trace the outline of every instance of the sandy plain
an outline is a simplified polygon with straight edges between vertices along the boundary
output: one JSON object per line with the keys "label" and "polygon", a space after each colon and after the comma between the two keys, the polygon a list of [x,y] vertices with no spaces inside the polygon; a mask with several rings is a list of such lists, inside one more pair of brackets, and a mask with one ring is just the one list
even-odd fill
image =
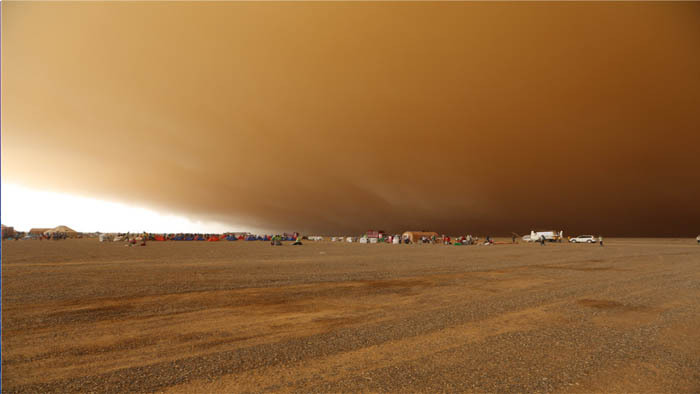
{"label": "sandy plain", "polygon": [[90,240],[42,241],[6,241],[2,243],[2,392],[358,392],[700,392],[700,246],[692,239],[606,239],[606,245],[528,244],[481,246],[410,245],[369,245],[323,242],[273,247],[264,242],[152,242],[143,248]]}

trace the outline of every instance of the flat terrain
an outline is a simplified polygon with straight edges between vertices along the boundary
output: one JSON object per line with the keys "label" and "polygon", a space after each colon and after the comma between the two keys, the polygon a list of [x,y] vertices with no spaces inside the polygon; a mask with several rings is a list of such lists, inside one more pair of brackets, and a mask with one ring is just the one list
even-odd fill
{"label": "flat terrain", "polygon": [[469,391],[480,392],[700,392],[700,248],[693,239],[606,239],[606,246],[573,244],[468,246],[307,243],[302,246],[273,247],[263,242],[153,242],[142,248],[87,240],[2,242],[2,392],[232,392],[255,391],[341,392],[404,392]]}

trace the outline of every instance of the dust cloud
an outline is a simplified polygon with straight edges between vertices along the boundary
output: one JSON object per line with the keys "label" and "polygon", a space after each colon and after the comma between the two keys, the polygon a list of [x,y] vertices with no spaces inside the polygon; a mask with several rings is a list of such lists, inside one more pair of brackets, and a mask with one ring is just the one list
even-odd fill
{"label": "dust cloud", "polygon": [[700,218],[700,3],[292,3],[82,2],[78,3],[2,2],[2,178],[7,182],[139,205],[196,218],[277,231],[293,230],[318,233],[345,233],[377,228],[393,231],[425,229],[448,233],[508,234],[549,227],[574,232],[637,236],[697,235]]}

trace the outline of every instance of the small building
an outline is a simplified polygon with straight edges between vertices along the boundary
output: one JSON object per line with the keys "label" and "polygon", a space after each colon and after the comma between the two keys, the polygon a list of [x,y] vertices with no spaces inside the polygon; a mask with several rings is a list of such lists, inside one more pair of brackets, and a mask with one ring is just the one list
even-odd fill
{"label": "small building", "polygon": [[29,230],[29,234],[38,236],[43,234],[47,231],[52,230],[49,228],[33,228]]}
{"label": "small building", "polygon": [[381,238],[385,235],[385,231],[381,230],[368,230],[366,233],[366,237],[369,238]]}
{"label": "small building", "polygon": [[14,228],[9,226],[1,225],[2,233],[2,239],[6,239],[9,238],[14,237],[15,233],[15,232]]}

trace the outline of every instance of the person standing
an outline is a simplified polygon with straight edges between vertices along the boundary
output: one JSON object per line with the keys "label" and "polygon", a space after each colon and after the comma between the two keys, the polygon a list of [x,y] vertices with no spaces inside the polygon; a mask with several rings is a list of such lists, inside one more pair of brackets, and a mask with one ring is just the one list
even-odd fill
{"label": "person standing", "polygon": [[544,246],[545,244],[545,239],[544,235],[540,235],[540,240],[541,246]]}
{"label": "person standing", "polygon": [[512,236],[512,243],[515,244],[516,237],[514,233]]}
{"label": "person standing", "polygon": [[603,245],[603,239],[602,235],[599,235],[599,243],[602,248]]}

